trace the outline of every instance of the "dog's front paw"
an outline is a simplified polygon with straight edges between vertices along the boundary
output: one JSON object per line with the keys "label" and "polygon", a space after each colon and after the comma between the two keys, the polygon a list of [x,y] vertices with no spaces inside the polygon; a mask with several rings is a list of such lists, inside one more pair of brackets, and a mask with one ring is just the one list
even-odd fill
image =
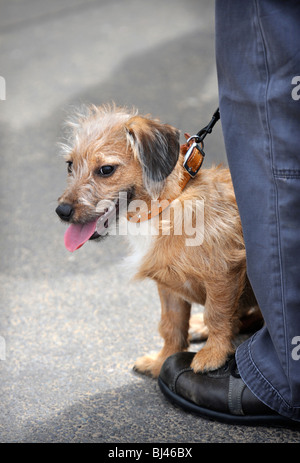
{"label": "dog's front paw", "polygon": [[222,350],[218,349],[214,346],[204,346],[195,356],[192,361],[191,366],[195,373],[214,370],[224,365],[230,354],[234,353],[234,349],[226,350]]}
{"label": "dog's front paw", "polygon": [[159,376],[160,370],[164,360],[159,357],[159,354],[148,354],[137,359],[135,363],[133,368],[134,370],[152,377],[156,378]]}

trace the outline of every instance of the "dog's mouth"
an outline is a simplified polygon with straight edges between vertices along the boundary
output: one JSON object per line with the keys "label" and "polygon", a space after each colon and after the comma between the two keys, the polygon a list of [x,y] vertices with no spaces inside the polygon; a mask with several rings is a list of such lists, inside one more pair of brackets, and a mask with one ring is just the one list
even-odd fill
{"label": "dog's mouth", "polygon": [[66,231],[64,236],[64,240],[65,246],[70,252],[73,252],[81,247],[86,242],[89,240],[94,240],[106,234],[108,228],[115,219],[118,211],[119,205],[117,200],[113,205],[111,205],[102,212],[92,221],[83,224],[79,223],[75,223],[70,225]]}

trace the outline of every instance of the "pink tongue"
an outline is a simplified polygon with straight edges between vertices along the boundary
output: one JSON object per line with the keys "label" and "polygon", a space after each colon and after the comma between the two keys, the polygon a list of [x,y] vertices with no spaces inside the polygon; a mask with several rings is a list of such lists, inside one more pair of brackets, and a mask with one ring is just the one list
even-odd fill
{"label": "pink tongue", "polygon": [[78,249],[92,236],[96,229],[97,219],[95,221],[85,224],[71,224],[65,233],[64,238],[65,245],[68,250],[72,252]]}

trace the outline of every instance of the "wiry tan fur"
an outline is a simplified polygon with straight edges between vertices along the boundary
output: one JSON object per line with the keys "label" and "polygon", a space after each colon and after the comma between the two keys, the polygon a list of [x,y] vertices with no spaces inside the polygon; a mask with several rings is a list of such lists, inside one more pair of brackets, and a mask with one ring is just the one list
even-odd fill
{"label": "wiry tan fur", "polygon": [[[159,217],[151,220],[152,225],[159,230],[159,234],[145,238],[147,245],[139,255],[143,259],[139,262],[135,278],[140,279],[150,278],[157,283],[161,304],[161,318],[159,330],[165,342],[162,350],[155,356],[147,355],[138,359],[134,367],[141,372],[157,376],[164,361],[170,354],[187,349],[189,345],[189,322],[192,302],[205,305],[204,322],[196,320],[204,336],[208,337],[206,344],[195,356],[192,365],[194,372],[215,369],[224,363],[228,355],[234,352],[233,339],[241,327],[241,320],[259,319],[261,315],[246,274],[246,256],[241,224],[234,194],[229,170],[220,167],[202,168],[181,192],[180,181],[183,175],[183,154],[177,155],[179,132],[170,126],[149,118],[138,116],[136,111],[129,112],[122,108],[104,106],[92,107],[72,124],[73,134],[70,146],[65,146],[66,159],[73,162],[73,170],[69,176],[67,189],[59,199],[60,203],[72,204],[75,210],[71,221],[83,223],[93,220],[97,217],[97,204],[101,199],[115,200],[120,191],[134,191],[134,199],[140,199],[150,204],[151,199],[159,197],[165,199],[178,198],[172,204],[171,223],[165,225]],[[175,235],[173,217],[177,217],[175,207],[182,207],[185,201],[204,200],[204,239],[200,246],[185,246],[187,235]],[[154,180],[151,176],[153,162],[161,163],[162,171],[167,171],[167,164],[173,156],[179,159],[167,178],[156,172]],[[113,175],[107,178],[99,178],[93,173],[98,166],[113,164],[118,166]],[[128,237],[130,242],[130,226],[144,226],[130,224]],[[170,234],[162,233],[167,226]],[[132,242],[134,248],[137,238],[133,237]]]}

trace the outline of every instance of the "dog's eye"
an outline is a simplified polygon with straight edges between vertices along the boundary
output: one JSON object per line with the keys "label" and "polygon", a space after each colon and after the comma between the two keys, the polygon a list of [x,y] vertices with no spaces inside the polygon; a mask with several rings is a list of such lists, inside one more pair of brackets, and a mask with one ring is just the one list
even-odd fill
{"label": "dog's eye", "polygon": [[102,177],[107,177],[113,174],[116,169],[116,166],[110,165],[106,165],[104,166],[103,166],[96,171],[97,175],[101,176]]}
{"label": "dog's eye", "polygon": [[72,168],[73,162],[71,161],[67,161],[67,169],[68,173],[71,173],[72,172]]}

